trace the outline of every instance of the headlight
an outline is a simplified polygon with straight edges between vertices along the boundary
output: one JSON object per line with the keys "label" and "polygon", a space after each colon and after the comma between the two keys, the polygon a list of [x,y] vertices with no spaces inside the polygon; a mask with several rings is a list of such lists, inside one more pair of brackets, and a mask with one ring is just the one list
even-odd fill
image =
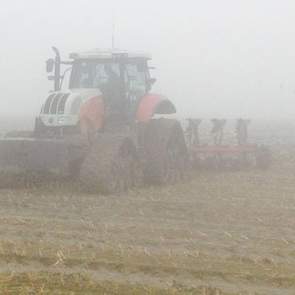
{"label": "headlight", "polygon": [[59,119],[58,117],[58,124],[64,124],[65,122],[65,118],[64,117],[60,117]]}

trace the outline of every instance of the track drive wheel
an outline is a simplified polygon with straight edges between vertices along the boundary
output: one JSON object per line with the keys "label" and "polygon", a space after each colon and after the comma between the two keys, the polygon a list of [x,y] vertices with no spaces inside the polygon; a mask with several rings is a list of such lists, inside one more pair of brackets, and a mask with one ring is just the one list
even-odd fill
{"label": "track drive wheel", "polygon": [[141,168],[137,154],[136,148],[131,139],[125,136],[117,135],[102,135],[97,137],[93,143],[91,148],[81,166],[80,173],[80,179],[84,188],[91,192],[100,192],[108,194],[113,193],[118,193],[129,189],[140,184],[142,177]]}
{"label": "track drive wheel", "polygon": [[177,120],[167,119],[155,119],[148,122],[144,132],[144,145],[145,157],[144,178],[146,183],[158,185],[167,184],[171,184],[184,179],[189,175],[189,157],[182,128],[180,124]]}

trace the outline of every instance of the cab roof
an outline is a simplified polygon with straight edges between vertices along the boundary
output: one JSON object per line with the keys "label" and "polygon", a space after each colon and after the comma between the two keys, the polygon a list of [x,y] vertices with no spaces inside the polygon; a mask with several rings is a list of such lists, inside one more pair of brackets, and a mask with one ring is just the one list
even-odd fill
{"label": "cab roof", "polygon": [[116,49],[112,50],[107,50],[95,49],[95,50],[83,52],[75,52],[70,54],[70,58],[75,60],[82,59],[104,59],[123,58],[132,58],[150,60],[151,56],[148,54],[143,53],[131,52]]}

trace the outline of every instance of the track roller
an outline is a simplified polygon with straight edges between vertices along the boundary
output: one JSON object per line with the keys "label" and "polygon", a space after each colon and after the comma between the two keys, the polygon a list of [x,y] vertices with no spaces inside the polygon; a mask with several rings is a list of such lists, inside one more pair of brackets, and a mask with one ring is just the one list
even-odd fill
{"label": "track roller", "polygon": [[145,154],[144,177],[146,184],[155,184],[159,185],[164,184],[171,184],[183,179],[188,175],[189,167],[189,158],[182,128],[180,124],[177,120],[167,119],[155,119],[148,122],[144,132],[144,148]]}
{"label": "track roller", "polygon": [[140,184],[142,178],[141,169],[137,153],[136,148],[131,139],[125,136],[117,135],[102,135],[97,137],[90,150],[86,156],[80,168],[80,180],[82,184],[87,190],[92,192],[113,193],[118,193],[129,189]]}

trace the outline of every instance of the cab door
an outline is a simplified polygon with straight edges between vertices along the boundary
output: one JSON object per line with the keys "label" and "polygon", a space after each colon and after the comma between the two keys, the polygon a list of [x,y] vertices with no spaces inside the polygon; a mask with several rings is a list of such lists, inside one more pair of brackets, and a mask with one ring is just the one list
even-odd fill
{"label": "cab door", "polygon": [[143,62],[130,62],[124,67],[126,68],[125,77],[126,91],[126,95],[128,102],[130,110],[130,114],[134,115],[134,113],[140,100],[147,92],[147,88],[146,83],[147,79],[146,72],[146,67]]}

